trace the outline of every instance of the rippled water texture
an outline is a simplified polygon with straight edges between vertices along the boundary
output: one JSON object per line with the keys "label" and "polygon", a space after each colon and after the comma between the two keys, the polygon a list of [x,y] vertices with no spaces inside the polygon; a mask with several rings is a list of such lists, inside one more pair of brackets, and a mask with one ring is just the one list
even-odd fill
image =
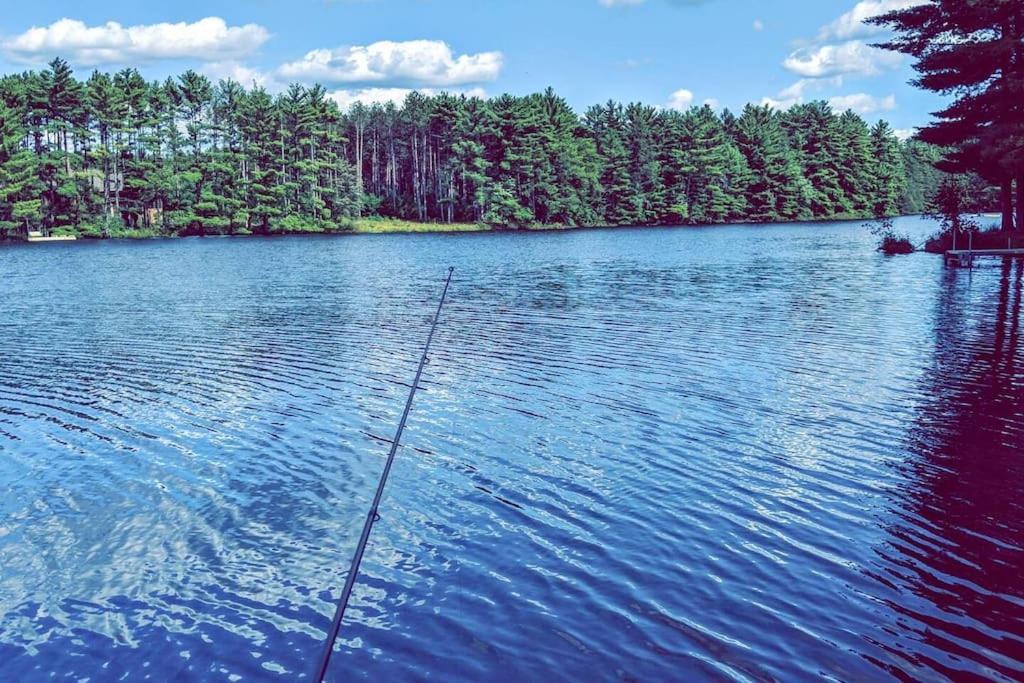
{"label": "rippled water texture", "polygon": [[[854,223],[701,229],[605,230],[561,233],[225,239],[0,246],[0,672],[5,680],[41,680],[54,673],[92,680],[294,678],[310,675],[413,373],[448,263],[457,274],[331,671],[335,679],[626,680],[1024,679],[1024,392],[1020,264],[948,271],[934,255],[888,258],[875,253],[867,230]],[[916,218],[897,226],[921,236],[932,228]]]}

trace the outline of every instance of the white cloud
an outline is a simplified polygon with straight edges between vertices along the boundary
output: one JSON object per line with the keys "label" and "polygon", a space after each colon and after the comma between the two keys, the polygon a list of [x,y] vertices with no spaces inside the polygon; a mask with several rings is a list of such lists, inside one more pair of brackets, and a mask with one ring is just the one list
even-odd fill
{"label": "white cloud", "polygon": [[783,98],[763,97],[760,103],[763,106],[767,106],[774,109],[785,111],[803,102],[798,98]]}
{"label": "white cloud", "polygon": [[[407,88],[363,88],[361,89],[341,89],[329,92],[326,96],[335,101],[342,110],[348,110],[355,102],[360,102],[366,105],[393,103],[397,106],[401,105],[409,94],[416,91],[429,96],[437,95],[440,91],[428,88],[415,89]],[[487,98],[486,92],[479,88],[472,88],[454,94],[463,94],[468,97]]]}
{"label": "white cloud", "polygon": [[[760,103],[780,110],[786,110],[803,103],[812,93],[831,88],[841,87],[843,83],[843,76],[837,76],[832,78],[822,79],[802,79],[782,90],[775,97],[764,97]],[[848,94],[829,97],[828,102],[836,111],[845,111],[849,109],[863,115],[884,111],[890,111],[896,107],[896,100],[894,95],[879,98],[865,93]]]}
{"label": "white cloud", "polygon": [[900,141],[905,141],[911,138],[918,133],[916,128],[904,128],[902,129],[896,129],[892,132]]}
{"label": "white cloud", "polygon": [[270,74],[254,69],[234,60],[205,63],[197,70],[215,81],[231,79],[249,89],[253,84],[274,92],[282,89],[282,85]]}
{"label": "white cloud", "polygon": [[765,26],[762,20],[758,18],[754,20],[753,24],[753,28],[755,32],[760,32],[764,30]]}
{"label": "white cloud", "polygon": [[828,100],[833,109],[840,111],[852,110],[858,114],[865,115],[885,111],[890,111],[896,108],[896,100],[894,94],[880,98],[864,93],[851,94],[833,97]]}
{"label": "white cloud", "polygon": [[666,106],[667,108],[680,111],[684,111],[690,107],[694,100],[694,94],[690,91],[686,89],[681,89],[672,93]]}
{"label": "white cloud", "polygon": [[192,23],[161,23],[126,27],[116,22],[108,22],[101,26],[88,26],[82,21],[65,18],[44,27],[34,27],[17,36],[3,42],[3,50],[13,59],[24,62],[42,61],[55,56],[63,56],[75,63],[88,66],[169,59],[196,58],[214,61],[238,59],[253,53],[271,36],[267,29],[256,24],[229,26],[220,17],[208,17]]}
{"label": "white cloud", "polygon": [[702,104],[716,110],[721,107],[720,101],[715,98],[709,98],[704,100]]}
{"label": "white cloud", "polygon": [[[787,109],[803,102],[807,92],[842,86],[844,76],[873,76],[899,67],[903,62],[900,54],[876,48],[855,38],[878,33],[885,29],[863,24],[866,19],[895,10],[919,4],[925,0],[860,0],[852,9],[822,28],[814,44],[794,51],[783,62],[784,67],[802,78],[773,97],[765,97],[761,103],[780,109]],[[896,107],[895,96],[878,97],[865,93],[832,96],[828,101],[835,109],[844,110],[851,109],[860,114],[866,114],[890,110]]]}
{"label": "white cloud", "polygon": [[415,40],[405,42],[383,41],[364,46],[355,46],[310,51],[300,60],[284,64],[277,72],[285,78],[308,82],[315,81],[329,84],[352,83],[401,85],[448,86],[493,81],[500,73],[503,63],[503,55],[499,52],[487,52],[455,56],[449,46],[443,41]]}
{"label": "white cloud", "polygon": [[924,0],[861,0],[852,9],[821,29],[819,36],[820,41],[839,39],[843,40],[852,38],[880,33],[885,28],[869,25],[864,23],[867,19],[893,11],[903,9],[922,4]]}
{"label": "white cloud", "polygon": [[767,105],[780,110],[786,110],[805,101],[805,96],[812,92],[817,92],[829,88],[837,88],[843,85],[842,75],[829,78],[801,79],[780,91],[775,97],[766,97],[761,100],[761,105]]}
{"label": "white cloud", "polygon": [[825,45],[811,49],[802,49],[792,53],[783,63],[784,67],[800,76],[817,78],[845,74],[873,75],[898,67],[903,59],[900,54],[872,47],[860,41],[854,40],[836,45]]}
{"label": "white cloud", "polygon": [[832,87],[840,87],[844,84],[842,75],[829,78],[809,79],[801,79],[790,86],[780,91],[779,95],[783,97],[792,98],[802,98],[809,92],[815,92]]}

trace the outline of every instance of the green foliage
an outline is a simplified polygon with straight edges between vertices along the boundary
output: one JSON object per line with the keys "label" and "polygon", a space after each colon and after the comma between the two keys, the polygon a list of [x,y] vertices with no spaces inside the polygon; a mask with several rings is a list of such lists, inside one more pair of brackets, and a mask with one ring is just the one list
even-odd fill
{"label": "green foliage", "polygon": [[954,239],[964,233],[978,231],[979,227],[977,221],[967,215],[967,205],[969,200],[968,187],[964,179],[953,176],[945,176],[931,201],[929,214],[938,221],[942,229],[942,233],[950,235]]}
{"label": "green foliage", "polygon": [[[884,123],[871,129],[853,112],[838,114],[819,101],[783,112],[749,105],[740,116],[703,107],[677,113],[635,103],[594,106],[581,117],[552,90],[521,97],[506,95],[489,100],[444,94],[411,94],[403,104],[357,105],[343,113],[322,87],[293,86],[277,96],[227,80],[213,83],[193,70],[162,82],[147,82],[134,68],[77,81],[66,62],[57,59],[46,70],[0,78],[0,237],[69,226],[83,237],[317,232],[351,229],[363,215],[419,222],[518,228],[557,225],[694,224],[886,215],[922,209],[942,177],[930,167],[940,152],[919,142],[900,143]],[[987,189],[978,185],[972,195],[988,200]]]}
{"label": "green foliage", "polygon": [[273,223],[273,231],[281,233],[315,233],[324,232],[324,227],[318,222],[296,215],[289,215],[281,218]]}
{"label": "green foliage", "polygon": [[70,224],[82,235],[108,236],[126,234],[192,234],[269,232],[282,223],[288,229],[325,229],[358,214],[360,201],[347,151],[344,116],[321,88],[294,88],[276,101],[260,88],[247,91],[231,80],[213,84],[205,77],[190,70],[175,80],[148,84],[134,68],[112,74],[93,73],[85,83],[77,82],[66,62],[56,59],[47,71],[0,78],[0,237],[35,228],[50,232]]}
{"label": "green foliage", "polygon": [[875,162],[872,192],[872,201],[869,207],[874,215],[891,216],[898,212],[901,198],[907,191],[907,175],[900,146],[887,123],[881,120],[871,131],[871,140],[872,156]]}
{"label": "green foliage", "polygon": [[904,235],[898,235],[894,233],[888,233],[883,236],[879,245],[878,250],[887,255],[904,255],[913,253],[917,250],[908,236]]}
{"label": "green foliage", "polygon": [[482,218],[482,222],[493,227],[508,227],[519,228],[528,227],[533,221],[534,214],[519,202],[511,182],[503,181],[491,185],[486,192],[486,203],[487,209]]}
{"label": "green foliage", "polygon": [[673,113],[666,114],[668,129],[672,143],[669,153],[662,163],[666,173],[665,187],[671,202],[666,208],[665,221],[699,224],[718,223],[740,219],[745,216],[751,176],[747,161],[734,142],[727,134],[722,122],[708,106],[681,114]]}
{"label": "green foliage", "polygon": [[766,222],[795,219],[804,215],[809,206],[811,190],[810,184],[802,174],[797,157],[788,145],[781,121],[781,115],[768,107],[748,105],[735,124],[737,145],[746,159],[752,179],[747,192],[748,209],[746,218],[755,222]]}
{"label": "green foliage", "polygon": [[944,147],[940,169],[955,173],[975,173],[1001,187],[1002,229],[1011,231],[1015,224],[1012,182],[1017,181],[1018,202],[1016,222],[1024,224],[1024,116],[1021,109],[1024,93],[1024,6],[1021,0],[978,0],[963,2],[930,0],[916,6],[892,11],[868,20],[893,31],[890,40],[880,46],[911,56],[919,76],[914,83],[924,89],[955,98],[950,105],[934,114],[936,119],[918,133],[921,140]]}
{"label": "green foliage", "polygon": [[902,255],[914,253],[916,249],[908,235],[895,233],[893,220],[889,217],[882,215],[870,227],[872,234],[879,238],[878,251],[882,252],[887,255]]}
{"label": "green foliage", "polygon": [[27,225],[35,225],[41,216],[41,200],[26,200],[13,203],[12,214],[13,218],[20,220],[25,220]]}

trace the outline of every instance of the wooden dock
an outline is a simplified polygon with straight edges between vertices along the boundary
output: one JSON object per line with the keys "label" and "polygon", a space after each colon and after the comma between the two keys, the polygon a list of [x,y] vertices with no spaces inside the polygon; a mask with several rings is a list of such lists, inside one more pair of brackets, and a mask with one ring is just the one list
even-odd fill
{"label": "wooden dock", "polygon": [[1024,248],[1012,248],[1008,249],[991,249],[969,250],[950,250],[945,253],[945,262],[947,266],[962,267],[973,267],[974,259],[987,257],[998,258],[1024,258]]}

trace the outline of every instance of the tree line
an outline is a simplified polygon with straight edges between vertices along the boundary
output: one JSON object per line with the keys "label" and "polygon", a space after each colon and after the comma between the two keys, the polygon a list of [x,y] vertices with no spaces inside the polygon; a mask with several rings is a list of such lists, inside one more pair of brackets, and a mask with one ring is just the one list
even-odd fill
{"label": "tree line", "polygon": [[1024,229],[1024,0],[922,0],[921,4],[872,18],[870,22],[894,31],[894,37],[878,46],[911,56],[918,75],[914,85],[953,98],[953,103],[935,114],[935,120],[917,134],[921,140],[941,146],[945,152],[938,167],[951,173],[973,173],[998,186],[1003,230]]}
{"label": "tree line", "polygon": [[[238,234],[344,230],[359,216],[381,216],[428,222],[476,222],[494,226],[690,224],[853,218],[923,212],[942,175],[933,168],[942,151],[919,141],[901,142],[885,121],[870,126],[853,111],[834,112],[825,101],[798,105],[784,112],[750,104],[738,115],[704,106],[682,111],[611,102],[589,108],[581,117],[551,89],[537,94],[484,99],[448,94],[410,94],[403,104],[356,104],[344,112],[321,86],[293,86],[279,95],[229,80],[214,83],[194,70],[161,82],[148,82],[136,69],[92,73],[85,82],[76,79],[67,61],[55,58],[47,69],[0,77],[0,237],[37,230],[100,236],[139,230],[162,234]],[[974,195],[979,206],[987,201],[983,183]]]}

